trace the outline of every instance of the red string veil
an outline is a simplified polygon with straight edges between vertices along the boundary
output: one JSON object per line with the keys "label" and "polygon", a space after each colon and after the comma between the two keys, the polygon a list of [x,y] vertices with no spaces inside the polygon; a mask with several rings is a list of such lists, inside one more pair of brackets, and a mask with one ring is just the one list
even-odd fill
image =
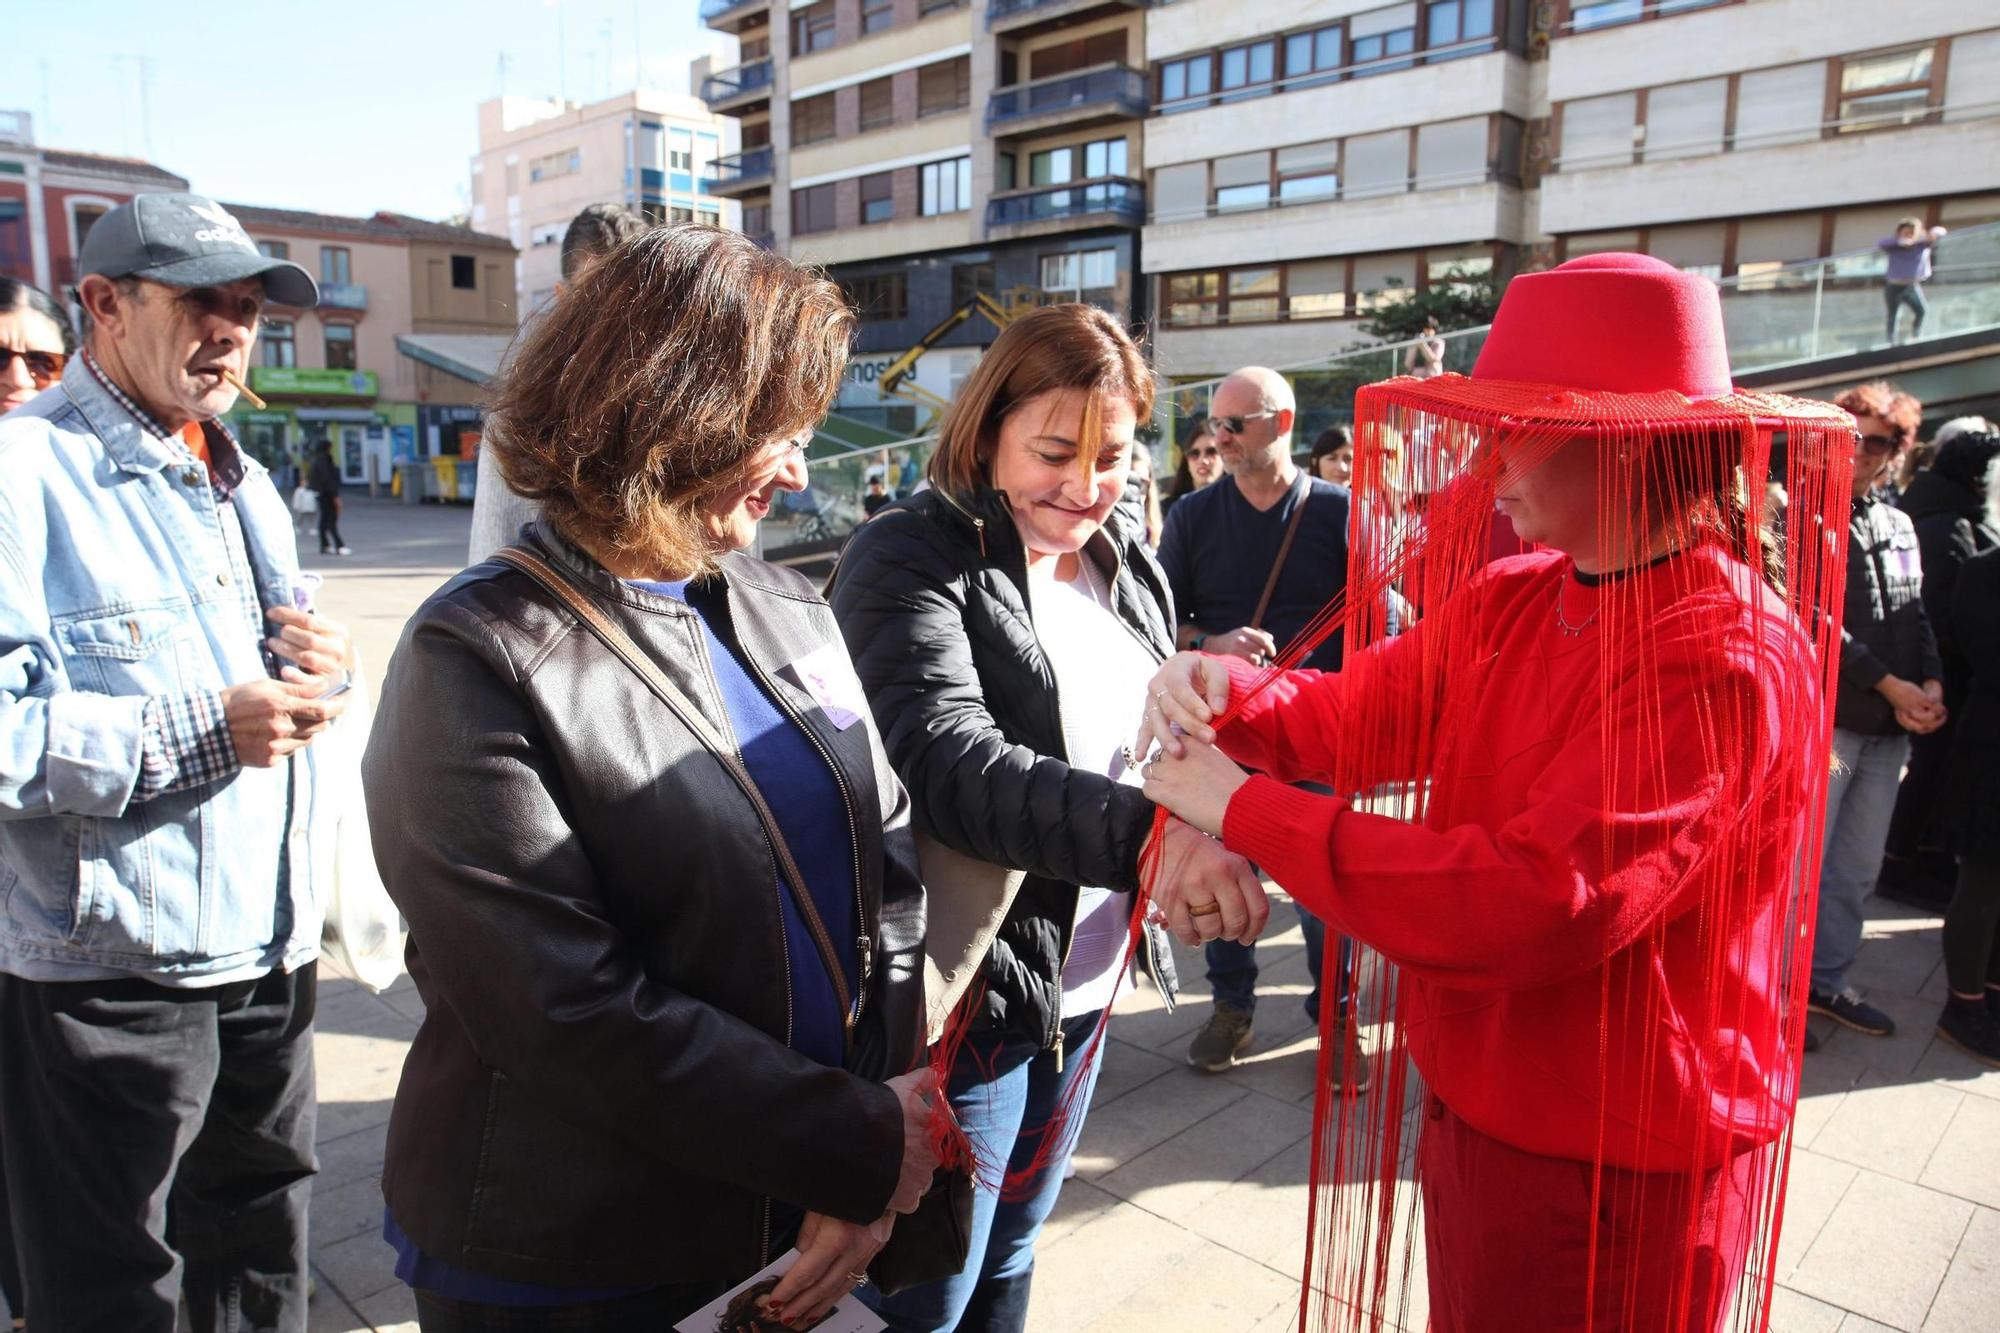
{"label": "red string veil", "polygon": [[[1384,953],[1353,980],[1355,1012],[1382,1018],[1376,1082],[1365,1095],[1333,1088],[1334,1063],[1356,1061],[1358,1030],[1324,1005],[1307,1248],[1299,1317],[1304,1330],[1550,1328],[1547,1314],[1432,1308],[1428,1227],[1480,1228],[1477,1216],[1424,1217],[1424,1140],[1446,1105],[1469,1122],[1496,1078],[1526,1090],[1475,1127],[1522,1150],[1575,1161],[1590,1191],[1568,1272],[1521,1273],[1521,1283],[1576,1286],[1574,1329],[1765,1329],[1800,1063],[1839,643],[1853,420],[1830,405],[1732,390],[1713,285],[1644,257],[1602,255],[1513,281],[1474,375],[1392,380],[1360,390],[1348,587],[1269,671],[1236,670],[1221,746],[1259,715],[1272,736],[1316,688],[1286,671],[1335,631],[1347,644],[1336,726],[1321,720],[1320,778],[1346,797],[1330,804],[1330,835],[1305,853],[1330,864],[1329,920]],[[1599,550],[1678,553],[1596,586],[1590,634],[1562,618],[1567,562],[1548,552],[1494,563],[1498,486],[1541,465],[1575,467],[1581,441],[1594,459]],[[1484,733],[1498,688],[1547,716],[1549,760],[1493,753]],[[1523,965],[1504,975],[1458,965],[1427,945],[1483,921]],[[1459,843],[1495,848],[1487,860],[1560,891],[1513,910],[1505,873],[1444,873]],[[1468,792],[1520,764],[1520,820],[1481,831]],[[1587,653],[1581,703],[1541,698],[1545,652]],[[1575,1021],[1567,1046],[1527,1021],[1554,996]],[[1719,1246],[1714,1202],[1679,1186],[1723,1172],[1730,1183]],[[1513,845],[1522,821],[1576,830],[1530,852]],[[1235,846],[1240,793],[1223,834]],[[1173,867],[1145,866],[1149,886]]]}

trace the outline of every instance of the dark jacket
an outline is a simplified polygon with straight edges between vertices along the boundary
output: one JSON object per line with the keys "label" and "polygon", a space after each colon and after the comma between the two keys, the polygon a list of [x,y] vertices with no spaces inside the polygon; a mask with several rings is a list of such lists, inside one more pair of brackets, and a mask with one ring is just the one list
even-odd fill
{"label": "dark jacket", "polygon": [[1911,518],[1919,544],[1923,569],[1923,602],[1940,646],[1949,698],[1954,702],[1961,693],[1967,669],[1954,648],[1952,622],[1953,591],[1961,566],[1975,554],[2000,546],[2000,532],[1985,509],[1984,476],[2000,449],[2000,435],[1962,435],[1949,439],[1931,468],[1916,475],[1896,506]]}
{"label": "dark jacket", "polygon": [[334,498],[340,495],[342,488],[341,475],[330,454],[322,453],[315,455],[311,461],[307,473],[306,485],[322,499]]}
{"label": "dark jacket", "polygon": [[[864,965],[873,969],[847,1072],[819,1064],[785,1046],[791,999],[775,860],[751,804],[694,736],[553,597],[519,571],[492,561],[465,570],[431,597],[408,624],[388,673],[364,768],[376,861],[410,928],[409,968],[426,1006],[392,1109],[382,1188],[398,1224],[430,1258],[506,1279],[577,1286],[707,1282],[748,1276],[781,1249],[787,1219],[803,1208],[862,1223],[881,1217],[898,1178],[905,1134],[897,1097],[880,1083],[921,1058],[923,899],[905,797],[869,724],[838,731],[783,668],[839,638],[831,614],[809,585],[791,572],[735,554],[721,560],[731,627],[751,666],[832,762],[847,798],[863,895]],[[537,535],[540,552],[583,576],[600,605],[727,736],[728,724],[693,615],[682,603],[631,589],[567,546]]]}
{"label": "dark jacket", "polygon": [[[830,598],[898,776],[909,787],[915,824],[942,843],[981,860],[1029,872],[987,958],[981,1025],[1052,1048],[1060,1041],[1061,966],[1069,947],[1080,883],[1130,891],[1138,886],[1138,854],[1150,835],[1155,806],[1136,787],[1068,765],[1053,673],[1030,616],[1025,553],[1003,495],[985,490],[962,504],[933,489],[894,505],[854,533],[835,573]],[[1172,650],[1170,598],[1164,577],[1121,511],[1114,509],[1086,553],[1112,572],[1114,612],[1162,661]],[[1157,930],[1149,930],[1145,961],[1170,997],[1174,982]]]}
{"label": "dark jacket", "polygon": [[1851,502],[1840,668],[1834,725],[1844,730],[1869,735],[1902,734],[1892,706],[1874,687],[1891,673],[1916,685],[1942,676],[1937,644],[1922,601],[1922,574],[1916,534],[1907,515],[1871,496]]}
{"label": "dark jacket", "polygon": [[1959,851],[1989,867],[2000,863],[2000,548],[1969,559],[1959,574],[1952,611],[1954,640],[1963,651],[1968,669],[1968,697],[1958,717],[1946,799],[1952,804],[1960,834]]}

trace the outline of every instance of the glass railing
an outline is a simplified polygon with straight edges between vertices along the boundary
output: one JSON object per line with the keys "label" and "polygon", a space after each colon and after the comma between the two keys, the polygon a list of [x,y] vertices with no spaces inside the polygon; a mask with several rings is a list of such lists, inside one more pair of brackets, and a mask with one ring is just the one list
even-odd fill
{"label": "glass railing", "polygon": [[830,560],[846,537],[879,507],[913,492],[921,481],[935,443],[934,435],[901,440],[863,422],[835,415],[822,422],[808,451],[808,487],[800,493],[780,492],[761,530],[764,559],[783,561]]}
{"label": "glass railing", "polygon": [[711,165],[711,185],[717,188],[737,187],[747,182],[767,179],[773,175],[773,152],[769,145],[714,159]]}
{"label": "glass railing", "polygon": [[1076,183],[990,198],[988,207],[987,226],[1000,226],[1108,214],[1135,227],[1144,221],[1145,209],[1144,187],[1138,181],[1122,178],[1111,178],[1088,183]]}
{"label": "glass railing", "polygon": [[747,13],[767,9],[771,0],[702,0],[699,12],[700,19],[705,24],[742,12]]}
{"label": "glass railing", "polygon": [[[1054,9],[1078,6],[1084,0],[988,0],[986,11],[987,23],[991,23],[1042,9]],[[1130,4],[1143,4],[1147,0],[1125,0]]]}
{"label": "glass railing", "polygon": [[765,58],[711,75],[703,81],[700,93],[703,100],[711,105],[767,89],[772,85],[773,67],[770,58]]}
{"label": "glass railing", "polygon": [[1060,75],[995,90],[990,97],[985,118],[988,129],[1014,121],[1036,118],[1071,110],[1106,109],[1134,117],[1145,116],[1148,105],[1146,77],[1141,71],[1120,65],[1107,65],[1076,73]]}
{"label": "glass railing", "polygon": [[1896,338],[1889,331],[1884,282],[1889,255],[1875,246],[1820,259],[1742,272],[1721,284],[1723,310],[1733,369],[1737,372],[1874,350],[1898,341],[1931,340],[2000,327],[2000,222],[1949,232],[1932,250],[1933,273],[1920,289],[1928,309],[1919,331],[1907,309],[1899,309]]}

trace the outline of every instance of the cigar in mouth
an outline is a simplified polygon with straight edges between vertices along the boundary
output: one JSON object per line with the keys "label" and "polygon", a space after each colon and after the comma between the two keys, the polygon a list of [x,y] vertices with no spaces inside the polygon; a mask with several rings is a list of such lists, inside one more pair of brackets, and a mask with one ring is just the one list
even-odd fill
{"label": "cigar in mouth", "polygon": [[227,367],[220,367],[219,371],[224,380],[234,387],[254,408],[261,410],[267,408],[267,403],[258,395],[236,374]]}

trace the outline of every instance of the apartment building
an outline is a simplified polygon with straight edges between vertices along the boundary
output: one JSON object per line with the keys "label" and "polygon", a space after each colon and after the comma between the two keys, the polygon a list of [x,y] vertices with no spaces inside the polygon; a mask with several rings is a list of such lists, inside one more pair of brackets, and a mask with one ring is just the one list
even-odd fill
{"label": "apartment building", "polygon": [[[862,325],[841,411],[906,429],[919,418],[913,407],[887,405],[872,386],[884,367],[978,293],[1008,305],[1067,299],[1091,300],[1135,321],[1146,314],[1137,243],[1144,216],[1145,0],[703,0],[704,22],[738,37],[742,64],[704,79],[700,93],[712,109],[741,120],[741,152],[717,165],[717,190],[741,201],[744,229],[795,259],[825,265],[860,311]],[[915,384],[947,398],[996,331],[976,315],[953,329],[917,365]]]}
{"label": "apartment building", "polygon": [[2000,219],[2000,17],[1990,0],[1937,0],[1891,7],[1809,0],[1326,0],[1270,6],[1230,0],[1166,0],[1148,13],[1148,219],[1142,245],[1161,368],[1174,377],[1202,377],[1245,363],[1302,364],[1361,340],[1378,307],[1459,273],[1545,265],[1590,252],[1635,249],[1723,278],[1870,246],[1906,214],[1952,227]]}
{"label": "apartment building", "polygon": [[302,457],[319,441],[329,442],[348,482],[388,481],[394,462],[435,456],[460,457],[466,436],[477,436],[482,416],[476,386],[405,349],[423,350],[426,338],[505,340],[515,332],[514,247],[504,238],[393,213],[354,217],[226,203],[261,251],[302,265],[319,279],[320,303],[313,311],[268,306],[250,372],[250,385],[269,405],[261,410],[240,399],[229,419],[246,446],[270,465]]}
{"label": "apartment building", "polygon": [[588,104],[512,96],[490,99],[479,107],[479,150],[471,164],[472,226],[508,238],[519,252],[515,304],[525,314],[540,308],[553,293],[560,276],[560,241],[572,218],[589,203],[621,203],[658,220],[701,221],[734,228],[740,224],[738,204],[715,190],[716,162],[737,152],[738,124],[691,96],[640,90]]}
{"label": "apartment building", "polygon": [[142,160],[38,146],[32,115],[25,111],[0,110],[0,275],[28,282],[54,294],[75,284],[75,259],[94,220],[138,193],[187,191],[188,180]]}

